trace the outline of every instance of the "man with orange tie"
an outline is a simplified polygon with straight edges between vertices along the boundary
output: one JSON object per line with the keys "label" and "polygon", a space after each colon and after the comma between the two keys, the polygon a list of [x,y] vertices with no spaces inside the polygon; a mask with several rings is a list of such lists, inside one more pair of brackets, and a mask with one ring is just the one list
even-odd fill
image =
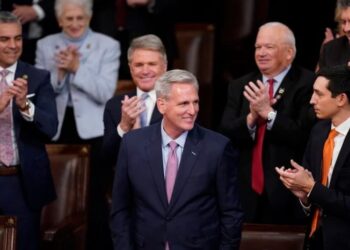
{"label": "man with orange tie", "polygon": [[190,72],[183,70],[171,70],[162,75],[156,82],[157,106],[163,117],[161,122],[129,132],[123,136],[118,159],[113,189],[111,217],[111,228],[114,245],[114,250],[188,250],[192,249],[211,250],[239,250],[243,213],[240,206],[237,183],[237,153],[233,148],[229,139],[217,133],[199,126],[195,122],[199,109],[198,84],[197,80]]}
{"label": "man with orange tie", "polygon": [[257,35],[255,45],[255,61],[259,70],[250,73],[234,81],[229,85],[227,103],[222,119],[220,129],[222,133],[231,138],[240,150],[239,181],[243,208],[245,212],[245,221],[250,223],[289,224],[304,223],[305,217],[301,208],[292,195],[280,182],[274,170],[275,166],[288,165],[291,155],[296,159],[301,159],[308,135],[313,124],[314,118],[311,105],[308,103],[311,96],[314,79],[314,73],[292,64],[296,54],[295,39],[293,33],[286,25],[276,22],[271,22],[261,26]]}
{"label": "man with orange tie", "polygon": [[318,72],[318,76],[314,84],[314,90],[310,102],[313,106],[316,113],[317,117],[324,120],[316,124],[311,132],[307,147],[304,155],[303,166],[292,160],[291,163],[294,169],[285,169],[284,166],[275,168],[282,182],[295,196],[299,198],[304,209],[310,216],[311,220],[305,243],[305,249],[312,250],[332,250],[337,249],[341,250],[350,249],[350,241],[349,237],[350,227],[350,135],[348,132],[350,128],[350,69],[346,66],[337,66],[332,68],[323,68]]}

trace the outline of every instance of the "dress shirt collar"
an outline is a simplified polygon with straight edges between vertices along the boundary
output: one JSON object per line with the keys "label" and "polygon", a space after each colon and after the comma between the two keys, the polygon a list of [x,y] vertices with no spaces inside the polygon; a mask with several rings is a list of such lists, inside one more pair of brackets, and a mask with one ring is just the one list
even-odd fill
{"label": "dress shirt collar", "polygon": [[[280,84],[289,71],[291,67],[291,65],[289,65],[289,66],[277,75],[272,78],[277,82],[277,85],[281,85]],[[264,75],[262,77],[263,83],[266,83],[268,79],[271,79],[271,77],[268,77]]]}
{"label": "dress shirt collar", "polygon": [[337,132],[345,136],[346,136],[350,128],[350,117],[336,127],[332,124],[331,129],[334,129],[335,128]]}
{"label": "dress shirt collar", "polygon": [[162,144],[162,146],[163,148],[167,146],[168,145],[170,141],[174,141],[182,148],[184,148],[185,143],[187,138],[188,132],[188,131],[183,132],[180,136],[175,139],[172,139],[165,131],[163,127],[163,125],[164,121],[162,119],[161,126]]}
{"label": "dress shirt collar", "polygon": [[12,80],[14,79],[14,75],[16,71],[18,62],[15,62],[14,64],[9,67],[5,68],[4,68],[0,66],[0,71],[4,70],[5,69],[9,71],[11,73],[9,74],[8,74],[6,78],[9,85],[12,85]]}
{"label": "dress shirt collar", "polygon": [[[152,101],[152,103],[156,103],[156,93],[154,89],[152,90],[148,92],[147,92],[149,96]],[[147,93],[143,91],[142,90],[138,88],[136,89],[137,93],[137,96],[140,97],[141,97],[143,93]]]}

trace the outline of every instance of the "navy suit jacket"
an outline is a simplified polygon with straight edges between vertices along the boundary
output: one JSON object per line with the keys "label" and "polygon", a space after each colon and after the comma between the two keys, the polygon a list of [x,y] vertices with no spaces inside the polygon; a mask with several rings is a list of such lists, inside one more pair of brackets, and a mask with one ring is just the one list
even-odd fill
{"label": "navy suit jacket", "polygon": [[[271,130],[267,130],[264,137],[263,154],[263,160],[265,191],[269,201],[266,208],[275,211],[274,221],[265,223],[274,223],[285,224],[300,223],[304,221],[296,221],[297,218],[303,220],[303,213],[299,205],[290,191],[284,187],[274,169],[277,166],[290,166],[290,158],[300,162],[303,155],[309,133],[314,122],[314,114],[311,106],[309,103],[312,91],[312,87],[315,77],[313,72],[298,67],[292,66],[276,92],[275,97],[279,96],[278,101],[273,107],[277,112],[277,115]],[[240,151],[240,157],[239,180],[241,188],[242,200],[242,204],[246,214],[246,221],[255,223],[255,216],[259,208],[258,195],[251,189],[251,166],[252,150],[255,143],[251,136],[246,123],[246,116],[250,112],[249,103],[243,95],[244,86],[251,81],[256,82],[257,79],[262,79],[261,72],[253,72],[234,81],[229,85],[227,104],[221,122],[221,129],[224,134],[231,138],[234,144],[236,144]]]}
{"label": "navy suit jacket", "polygon": [[[342,249],[350,249],[350,242],[349,238],[350,226],[350,133],[347,134],[335,164],[329,188],[326,187],[321,184],[323,147],[331,128],[331,124],[330,121],[321,121],[315,125],[310,135],[310,138],[305,152],[303,166],[311,171],[316,182],[309,196],[309,200],[312,204],[312,208],[319,207],[323,209],[322,216],[323,245],[325,250]],[[306,246],[308,243],[307,238],[306,240]]]}
{"label": "navy suit jacket", "polygon": [[[114,167],[117,161],[117,159],[121,138],[117,132],[117,126],[121,120],[121,106],[122,106],[121,102],[126,94],[131,97],[136,95],[136,91],[132,91],[125,94],[119,95],[113,97],[107,102],[105,107],[103,119],[104,123],[104,132],[102,150],[103,157],[107,165]],[[159,111],[156,104],[149,124],[154,124],[162,119],[162,116]]]}
{"label": "navy suit jacket", "polygon": [[219,134],[196,125],[188,134],[182,155],[172,197],[169,205],[167,200],[163,168],[161,129],[161,122],[147,127],[132,131],[124,135],[120,149],[113,191],[113,199],[111,215],[111,227],[115,250],[143,249],[148,250],[164,250],[165,242],[168,242],[171,250],[183,250],[196,249],[200,250],[239,249],[243,213],[240,204],[237,187],[237,154],[234,150],[228,138]]}
{"label": "navy suit jacket", "polygon": [[17,68],[15,74],[15,78],[20,77],[24,75],[28,75],[28,94],[35,94],[30,99],[35,106],[34,121],[30,122],[26,121],[22,116],[17,106],[13,104],[13,115],[15,130],[15,136],[18,147],[19,156],[21,168],[20,173],[25,197],[32,208],[40,208],[44,205],[55,199],[56,195],[50,169],[49,159],[45,147],[45,143],[49,141],[56,133],[58,124],[57,117],[57,113],[53,90],[50,81],[50,75],[48,71],[44,70],[39,70],[28,64],[18,61]]}

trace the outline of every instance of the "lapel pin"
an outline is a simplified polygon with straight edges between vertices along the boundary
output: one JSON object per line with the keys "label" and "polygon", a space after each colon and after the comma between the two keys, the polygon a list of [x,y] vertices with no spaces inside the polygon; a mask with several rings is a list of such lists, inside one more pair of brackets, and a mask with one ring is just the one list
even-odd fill
{"label": "lapel pin", "polygon": [[195,152],[191,151],[191,152],[195,157],[197,154]]}

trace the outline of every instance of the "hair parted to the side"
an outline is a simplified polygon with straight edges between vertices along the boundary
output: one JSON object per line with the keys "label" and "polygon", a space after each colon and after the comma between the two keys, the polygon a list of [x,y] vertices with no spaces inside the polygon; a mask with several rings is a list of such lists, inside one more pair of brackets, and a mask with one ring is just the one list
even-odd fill
{"label": "hair parted to the side", "polygon": [[164,73],[156,82],[155,87],[157,99],[159,97],[167,98],[170,94],[172,85],[177,84],[190,84],[194,86],[197,91],[199,90],[199,87],[197,78],[190,72],[186,70],[176,69],[172,70],[170,70]]}
{"label": "hair parted to the side", "polygon": [[16,23],[20,25],[21,25],[21,23],[19,19],[15,15],[10,12],[6,11],[0,11],[0,23]]}
{"label": "hair parted to the side", "polygon": [[350,101],[350,69],[348,65],[344,64],[340,65],[331,67],[324,67],[320,69],[317,73],[317,77],[321,76],[329,80],[328,86],[327,87],[330,92],[331,92],[332,96],[333,97],[334,97],[344,92],[347,96],[349,101]]}
{"label": "hair parted to the side", "polygon": [[137,49],[141,49],[150,50],[154,51],[159,52],[163,59],[165,64],[167,64],[167,58],[166,51],[164,45],[159,37],[155,35],[152,34],[148,34],[135,38],[132,40],[127,52],[128,62],[132,61],[132,56],[133,52]]}

